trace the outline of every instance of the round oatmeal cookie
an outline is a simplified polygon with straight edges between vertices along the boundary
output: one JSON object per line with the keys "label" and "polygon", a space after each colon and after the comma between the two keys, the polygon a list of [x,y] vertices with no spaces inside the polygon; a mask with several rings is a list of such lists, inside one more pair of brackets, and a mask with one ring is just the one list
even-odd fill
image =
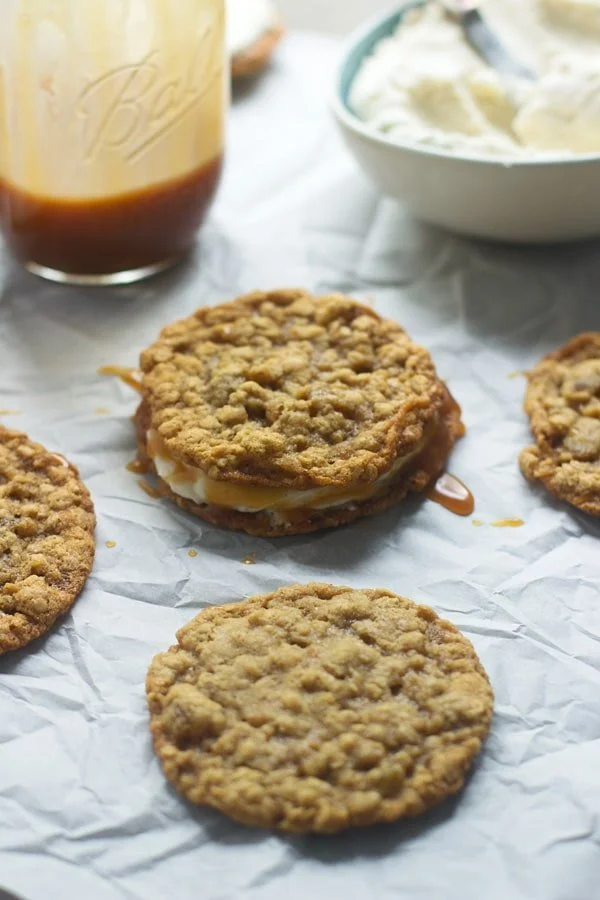
{"label": "round oatmeal cookie", "polygon": [[77,470],[62,457],[51,453],[25,435],[0,426],[0,655],[20,648],[47,632],[58,618],[69,610],[81,591],[93,565],[95,516],[90,495],[80,479]]}
{"label": "round oatmeal cookie", "polygon": [[[217,307],[200,309],[191,317],[165,328],[158,341],[141,355],[143,399],[136,417],[141,457],[147,456],[149,433],[156,433],[168,458],[215,481],[240,486],[306,491],[327,488],[350,493],[350,502],[274,518],[270,513],[228,508],[179,495],[176,502],[209,521],[263,535],[291,534],[339,524],[393,505],[412,491],[423,491],[443,467],[461,429],[460,410],[437,375],[429,352],[414,343],[397,323],[382,319],[374,310],[342,295],[316,297],[298,289],[254,293]],[[366,497],[374,483],[395,473],[394,467],[405,458],[410,462],[391,480]]]}
{"label": "round oatmeal cookie", "polygon": [[593,515],[600,516],[600,332],[582,333],[562,347],[547,356],[529,373],[525,409],[530,418],[536,445],[527,448],[520,454],[520,465],[525,476],[532,480],[540,480],[557,497]]}
{"label": "round oatmeal cookie", "polygon": [[177,633],[178,645],[153,659],[146,681],[154,746],[168,780],[190,801],[216,808],[242,823],[294,832],[329,832],[417,815],[458,791],[489,729],[494,698],[487,677],[468,639],[429,609],[384,590],[359,590],[322,584],[294,585],[229,606],[206,609]]}

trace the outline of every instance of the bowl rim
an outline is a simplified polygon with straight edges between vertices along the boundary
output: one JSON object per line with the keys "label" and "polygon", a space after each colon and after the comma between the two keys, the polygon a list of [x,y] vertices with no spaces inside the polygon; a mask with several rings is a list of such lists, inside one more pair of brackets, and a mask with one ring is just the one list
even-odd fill
{"label": "bowl rim", "polygon": [[[344,42],[340,59],[336,68],[334,86],[330,102],[334,115],[342,125],[373,143],[422,156],[454,162],[466,162],[495,168],[512,169],[573,167],[600,163],[600,152],[594,153],[563,155],[546,154],[540,157],[530,158],[492,156],[481,153],[465,151],[456,152],[419,143],[414,141],[393,139],[370,125],[353,112],[343,96],[343,82],[350,58],[360,45],[374,32],[412,7],[422,5],[422,0],[404,0],[400,3],[396,3],[384,13],[368,19],[351,32]],[[361,56],[359,66],[366,56],[366,53]]]}

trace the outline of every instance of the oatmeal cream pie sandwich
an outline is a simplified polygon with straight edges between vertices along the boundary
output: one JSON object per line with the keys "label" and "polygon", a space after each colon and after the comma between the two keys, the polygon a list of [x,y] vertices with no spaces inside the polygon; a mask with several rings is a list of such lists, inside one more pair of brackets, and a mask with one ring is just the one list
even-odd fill
{"label": "oatmeal cream pie sandwich", "polygon": [[413,343],[402,328],[348,297],[337,295],[316,297],[298,289],[254,293],[217,307],[199,309],[195,314],[164,329],[156,343],[141,354],[143,398],[136,417],[141,458],[157,473],[165,491],[181,506],[213,524],[264,536],[291,535],[339,525],[388,508],[413,492],[423,492],[443,468],[461,429],[460,410],[438,376],[428,351]]}
{"label": "oatmeal cream pie sandwich", "polygon": [[76,469],[62,457],[31,441],[25,434],[7,429],[0,425],[0,655],[23,647],[47,632],[59,617],[69,610],[83,588],[93,565],[95,517],[91,498]]}
{"label": "oatmeal cream pie sandwich", "polygon": [[281,17],[273,0],[226,0],[227,18],[227,41],[231,64],[232,77],[236,80],[256,76],[267,67],[276,48],[282,39],[284,31]]}
{"label": "oatmeal cream pie sandwich", "polygon": [[459,790],[488,732],[492,718],[493,696],[488,678],[469,640],[432,610],[385,590],[358,590],[325,584],[293,585],[237,604],[206,609],[177,633],[178,644],[154,659],[146,679],[154,746],[168,780],[191,802],[212,806],[244,824],[296,832],[330,832],[418,815]]}

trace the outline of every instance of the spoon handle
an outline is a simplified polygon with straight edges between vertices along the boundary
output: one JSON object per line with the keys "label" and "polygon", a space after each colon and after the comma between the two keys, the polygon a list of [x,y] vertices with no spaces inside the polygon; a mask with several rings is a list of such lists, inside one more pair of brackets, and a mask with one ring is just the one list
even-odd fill
{"label": "spoon handle", "polygon": [[533,71],[518,60],[512,53],[507,50],[492,28],[487,22],[480,10],[482,0],[441,0],[442,5],[451,16],[459,22],[469,43],[473,48],[492,68],[505,75],[522,78],[530,81],[536,79]]}

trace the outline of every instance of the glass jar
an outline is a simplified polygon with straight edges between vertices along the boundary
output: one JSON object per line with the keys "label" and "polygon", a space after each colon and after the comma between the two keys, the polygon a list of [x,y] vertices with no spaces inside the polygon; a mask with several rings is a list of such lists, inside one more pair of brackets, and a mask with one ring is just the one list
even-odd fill
{"label": "glass jar", "polygon": [[2,0],[0,7],[0,224],[5,240],[15,256],[33,273],[61,282],[100,284],[133,282],[168,267],[190,248],[212,199],[220,177],[229,86],[224,27],[224,0]]}

